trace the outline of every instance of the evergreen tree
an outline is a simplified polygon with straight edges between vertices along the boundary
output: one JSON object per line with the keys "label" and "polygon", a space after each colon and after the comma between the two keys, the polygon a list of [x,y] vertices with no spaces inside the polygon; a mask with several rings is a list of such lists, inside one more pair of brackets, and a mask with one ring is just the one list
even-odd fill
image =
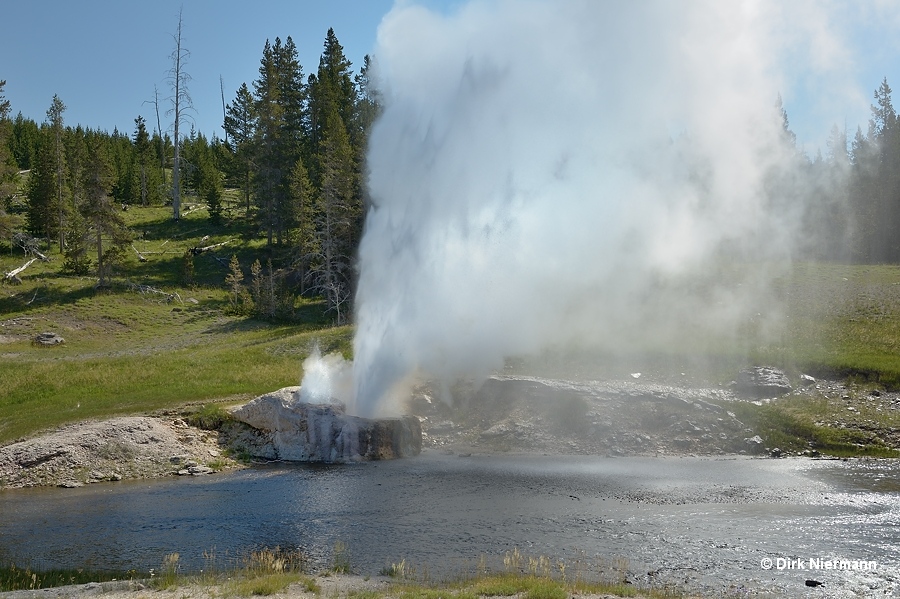
{"label": "evergreen tree", "polygon": [[291,41],[285,44],[277,37],[273,45],[266,41],[259,71],[260,77],[254,83],[254,109],[256,118],[255,161],[256,168],[255,187],[259,222],[266,232],[268,245],[281,244],[290,229],[290,175],[296,160],[300,157],[302,130],[296,130],[303,122],[303,100],[306,94],[302,88],[302,69],[296,57],[296,49]]}
{"label": "evergreen tree", "polygon": [[256,124],[255,110],[253,97],[245,82],[238,90],[234,101],[227,106],[224,127],[227,133],[233,157],[234,174],[241,188],[247,217],[250,217],[252,177],[254,166],[253,159]]}
{"label": "evergreen tree", "polygon": [[64,252],[65,244],[66,217],[68,213],[66,202],[64,198],[65,188],[65,166],[63,140],[64,129],[62,116],[66,107],[55,93],[51,105],[47,112],[47,118],[50,125],[53,156],[56,181],[55,186],[55,205],[57,217],[57,229],[60,253]]}
{"label": "evergreen tree", "polygon": [[26,222],[29,233],[35,237],[49,239],[56,236],[58,222],[55,217],[56,173],[53,147],[50,129],[46,125],[40,129],[35,158],[33,162],[26,192],[27,199]]}
{"label": "evergreen tree", "polygon": [[0,79],[0,220],[5,221],[5,210],[8,206],[8,203],[16,189],[15,180],[17,168],[11,149],[13,123],[9,118],[10,110],[10,103],[3,94],[6,81]]}
{"label": "evergreen tree", "polygon": [[325,297],[330,310],[335,312],[338,322],[343,322],[347,315],[346,304],[352,295],[352,259],[358,243],[359,223],[362,213],[356,192],[356,169],[348,134],[334,104],[326,119],[321,155],[321,187],[318,194],[316,210],[316,230],[318,253],[318,261],[315,265],[317,285]]}
{"label": "evergreen tree", "polygon": [[142,116],[138,116],[135,120],[135,129],[132,140],[133,146],[127,196],[132,203],[138,203],[142,206],[146,206],[159,203],[162,199],[160,190],[162,185],[156,165],[156,157],[154,153],[154,147]]}
{"label": "evergreen tree", "polygon": [[33,120],[24,118],[20,111],[13,121],[11,147],[14,158],[17,165],[20,170],[28,170],[32,168],[33,163],[36,159],[38,141],[40,136],[39,125]]}
{"label": "evergreen tree", "polygon": [[229,273],[226,277],[225,282],[229,289],[229,307],[228,312],[232,314],[243,315],[247,315],[251,313],[253,308],[253,302],[246,288],[243,283],[245,278],[238,259],[236,255],[232,255],[229,265]]}
{"label": "evergreen tree", "polygon": [[356,144],[359,140],[359,131],[356,115],[358,96],[351,69],[352,64],[346,57],[333,29],[329,28],[326,37],[316,76],[310,86],[311,140],[314,147],[318,147],[323,137],[329,113],[334,106],[349,135],[351,144]]}
{"label": "evergreen tree", "polygon": [[[380,113],[381,109],[381,101],[377,90],[371,80],[371,72],[374,66],[370,56],[366,54],[363,65],[355,79],[358,90],[358,105],[356,111],[360,133],[366,139],[373,123]],[[365,143],[360,143],[359,147],[361,151],[365,151]]]}
{"label": "evergreen tree", "polygon": [[11,151],[12,131],[12,123],[9,117],[10,109],[10,103],[2,93],[7,81],[0,80],[0,238],[11,238],[13,230],[13,221],[8,212],[12,197],[16,190],[16,180],[17,167]]}
{"label": "evergreen tree", "polygon": [[96,252],[97,269],[99,281],[98,286],[103,287],[107,285],[113,267],[124,255],[124,247],[130,240],[130,234],[111,194],[113,171],[109,158],[100,143],[95,142],[90,149],[82,183],[85,195],[80,211],[86,222],[86,239]]}
{"label": "evergreen tree", "polygon": [[298,158],[291,173],[291,200],[295,215],[297,234],[296,246],[297,250],[297,258],[294,265],[300,272],[300,280],[305,282],[308,277],[310,266],[319,254],[316,233],[315,206],[315,191],[312,187],[303,160]]}
{"label": "evergreen tree", "polygon": [[872,261],[878,253],[875,234],[877,215],[876,205],[878,169],[878,152],[872,141],[858,128],[851,145],[851,162],[850,197],[854,226],[853,232],[852,253],[855,261],[864,263]]}

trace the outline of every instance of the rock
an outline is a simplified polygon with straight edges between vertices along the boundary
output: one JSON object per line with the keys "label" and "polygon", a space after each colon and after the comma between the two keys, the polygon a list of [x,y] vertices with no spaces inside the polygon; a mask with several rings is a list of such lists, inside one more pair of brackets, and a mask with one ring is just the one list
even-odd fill
{"label": "rock", "polygon": [[763,443],[763,439],[758,435],[748,438],[744,438],[744,442],[752,446],[761,446]]}
{"label": "rock", "polygon": [[178,475],[183,476],[189,475],[196,476],[205,475],[214,472],[211,468],[205,466],[197,465],[193,465],[184,469],[178,470],[177,473]]}
{"label": "rock", "polygon": [[792,391],[792,387],[784,372],[773,367],[754,367],[740,371],[732,386],[739,393],[755,398],[767,398],[780,396]]}
{"label": "rock", "polygon": [[254,457],[272,458],[289,461],[339,463],[355,461],[390,459],[417,455],[421,452],[422,434],[420,421],[412,416],[382,419],[370,419],[347,415],[341,404],[313,404],[298,402],[299,387],[289,387],[259,397],[232,412],[234,417],[256,429],[267,442],[248,449]]}
{"label": "rock", "polygon": [[48,347],[64,344],[65,342],[64,338],[53,332],[42,332],[34,337],[32,340],[32,345]]}
{"label": "rock", "polygon": [[805,374],[800,374],[800,381],[802,386],[807,387],[813,385],[817,382],[815,378],[809,375]]}

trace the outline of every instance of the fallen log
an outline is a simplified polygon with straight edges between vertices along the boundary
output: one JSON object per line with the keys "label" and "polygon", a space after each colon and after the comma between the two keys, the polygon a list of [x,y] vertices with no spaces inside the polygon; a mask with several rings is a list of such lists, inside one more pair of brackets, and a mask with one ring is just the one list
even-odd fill
{"label": "fallen log", "polygon": [[132,249],[134,250],[138,257],[140,263],[141,262],[142,263],[147,262],[147,258],[140,252],[135,248],[134,244],[131,244]]}
{"label": "fallen log", "polygon": [[37,260],[37,258],[33,258],[22,266],[15,269],[5,274],[5,280],[18,284],[22,282],[18,275],[26,269],[30,265]]}
{"label": "fallen log", "polygon": [[227,240],[220,243],[202,247],[193,247],[188,250],[192,255],[198,255],[202,253],[225,245],[231,241]]}

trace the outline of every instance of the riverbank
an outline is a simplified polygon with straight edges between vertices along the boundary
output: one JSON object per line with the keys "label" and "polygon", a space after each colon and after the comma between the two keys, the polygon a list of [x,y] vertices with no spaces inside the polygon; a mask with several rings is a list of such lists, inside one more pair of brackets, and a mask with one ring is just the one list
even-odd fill
{"label": "riverbank", "polygon": [[[514,597],[518,599],[566,599],[573,596],[582,599],[613,599],[624,596],[639,599],[652,599],[677,596],[686,599],[694,595],[677,594],[649,591],[645,594],[626,585],[618,585],[614,583],[586,585],[567,584],[547,577],[498,575],[476,577],[453,584],[417,583],[384,576],[371,577],[329,572],[323,575],[309,576],[282,574],[259,579],[229,580],[215,582],[186,578],[168,588],[160,589],[150,580],[119,581],[73,585],[43,589],[0,592],[0,599],[77,599],[100,596],[106,599],[146,599],[152,597],[169,596],[181,599],[215,599],[264,595],[287,599],[472,599],[488,597]],[[620,586],[624,587],[619,593],[607,592],[616,590]],[[601,593],[600,588],[609,590]]]}
{"label": "riverbank", "polygon": [[44,486],[77,487],[99,482],[154,478],[173,475],[196,476],[241,467],[241,463],[232,457],[228,447],[221,444],[217,433],[190,425],[184,416],[169,413],[150,416],[130,416],[69,424],[25,440],[0,447],[0,489]]}
{"label": "riverbank", "polygon": [[[749,399],[737,395],[727,386],[696,387],[643,380],[576,381],[510,375],[493,377],[478,388],[458,389],[452,405],[440,400],[433,389],[425,385],[414,390],[407,409],[422,423],[424,449],[462,455],[487,454],[585,455],[612,457],[639,456],[745,455],[780,457],[799,455],[814,457],[892,457],[900,450],[900,392],[881,391],[871,385],[805,378],[794,392],[779,398]],[[224,406],[235,405],[234,400],[217,404],[194,405],[142,415],[93,420],[70,424],[0,447],[0,489],[46,486],[76,487],[99,482],[176,476],[198,476],[247,466],[250,460],[245,426],[232,420]]]}

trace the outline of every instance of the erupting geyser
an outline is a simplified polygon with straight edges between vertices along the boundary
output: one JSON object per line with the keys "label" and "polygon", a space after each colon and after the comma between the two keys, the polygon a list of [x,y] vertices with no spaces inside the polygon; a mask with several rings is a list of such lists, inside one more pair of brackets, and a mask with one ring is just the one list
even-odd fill
{"label": "erupting geyser", "polygon": [[[571,343],[608,348],[676,335],[687,326],[731,330],[751,312],[764,320],[778,311],[764,310],[768,277],[790,256],[796,213],[781,201],[779,169],[791,151],[776,102],[784,82],[778,75],[779,26],[786,18],[779,3],[651,0],[638,2],[484,0],[471,2],[448,16],[402,2],[381,23],[372,74],[384,109],[371,134],[367,162],[371,204],[360,249],[352,389],[347,402],[364,416],[391,409],[392,391],[416,373],[443,380],[483,375],[502,365],[504,358]],[[743,260],[745,267],[724,285],[716,275],[725,261]]]}

